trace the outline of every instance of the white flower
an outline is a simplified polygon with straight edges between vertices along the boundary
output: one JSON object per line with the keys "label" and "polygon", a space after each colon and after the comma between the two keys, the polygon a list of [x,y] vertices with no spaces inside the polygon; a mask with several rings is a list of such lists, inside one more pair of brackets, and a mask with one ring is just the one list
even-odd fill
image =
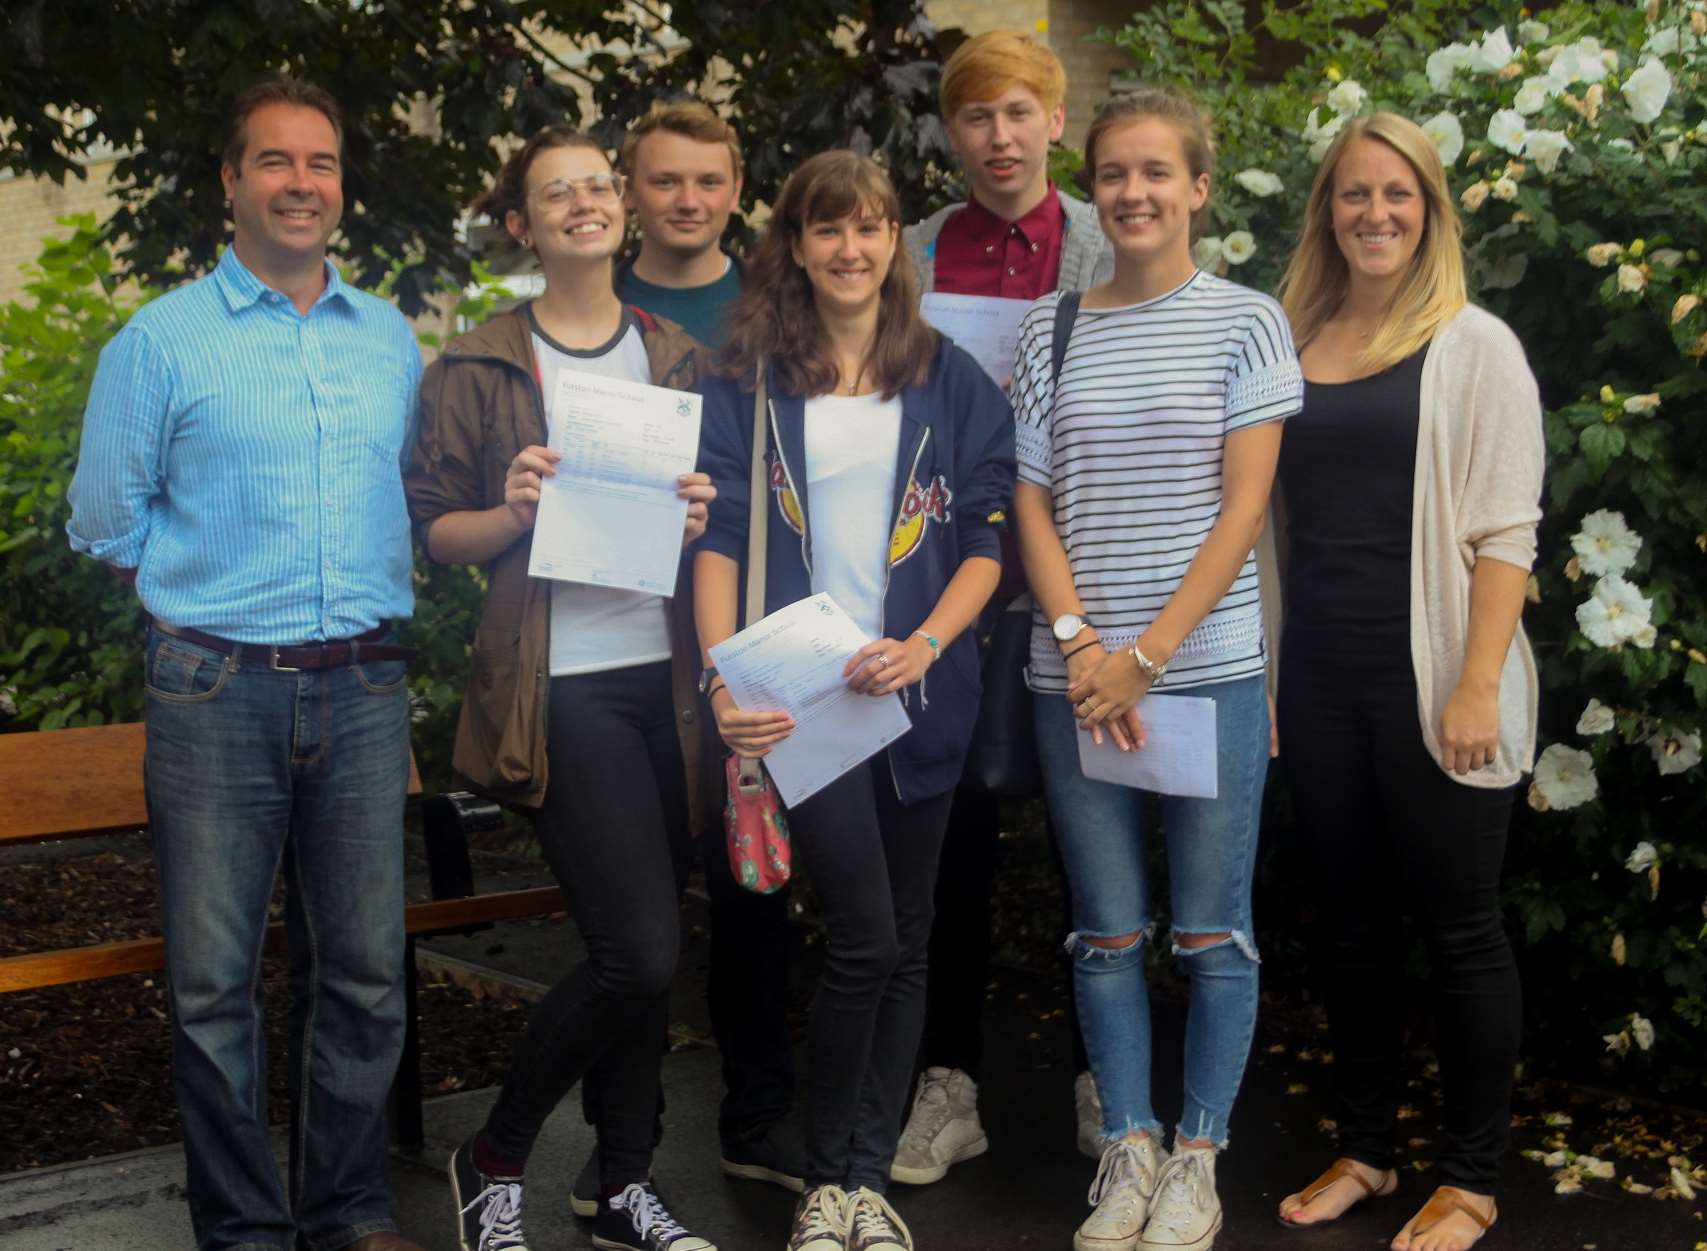
{"label": "white flower", "polygon": [[1660,116],[1672,90],[1672,78],[1659,59],[1647,59],[1625,81],[1620,90],[1630,105],[1632,119],[1640,123],[1651,123]]}
{"label": "white flower", "polygon": [[1496,74],[1512,60],[1513,48],[1503,26],[1487,34],[1471,53],[1470,64],[1472,71],[1481,74]]}
{"label": "white flower", "polygon": [[1630,1050],[1631,1041],[1628,1029],[1615,1034],[1610,1034],[1603,1036],[1607,1051],[1622,1056]]}
{"label": "white flower", "polygon": [[1608,68],[1602,58],[1602,50],[1598,40],[1592,37],[1587,37],[1560,49],[1547,66],[1549,76],[1561,87],[1577,82],[1595,83],[1605,78]]}
{"label": "white flower", "polygon": [[1526,131],[1526,127],[1523,116],[1514,109],[1502,109],[1493,114],[1488,125],[1487,137],[1490,142],[1515,156],[1522,152]]}
{"label": "white flower", "polygon": [[1585,258],[1593,265],[1597,267],[1604,267],[1610,264],[1618,255],[1622,249],[1622,245],[1615,242],[1603,242],[1591,246],[1585,250]]}
{"label": "white flower", "polygon": [[1702,739],[1698,732],[1686,733],[1673,729],[1652,736],[1647,741],[1660,775],[1670,775],[1684,772],[1700,762]]}
{"label": "white flower", "polygon": [[1576,1162],[1577,1166],[1583,1174],[1591,1178],[1603,1180],[1612,1180],[1616,1175],[1616,1165],[1611,1161],[1605,1161],[1593,1156],[1580,1156]]}
{"label": "white flower", "polygon": [[1653,263],[1663,265],[1669,268],[1677,268],[1685,258],[1684,253],[1676,249],[1668,248],[1661,248],[1653,251],[1648,255]]}
{"label": "white flower", "polygon": [[1529,131],[1525,137],[1524,154],[1535,162],[1538,169],[1544,174],[1551,174],[1556,168],[1560,159],[1565,152],[1572,150],[1572,144],[1561,131],[1541,129]]}
{"label": "white flower", "polygon": [[1650,393],[1641,395],[1634,395],[1625,399],[1622,406],[1624,412],[1631,415],[1645,415],[1655,411],[1662,405],[1658,393]]}
{"label": "white flower", "polygon": [[1662,57],[1695,50],[1699,42],[1698,38],[1692,31],[1675,26],[1665,26],[1652,30],[1640,52]]}
{"label": "white flower", "polygon": [[1495,198],[1505,202],[1511,202],[1515,200],[1519,190],[1517,182],[1509,176],[1503,175],[1492,184],[1491,193]]}
{"label": "white flower", "polygon": [[1462,43],[1451,43],[1430,54],[1426,62],[1426,73],[1432,89],[1438,93],[1445,92],[1450,85],[1456,72],[1460,69],[1469,67],[1473,50],[1470,45]]}
{"label": "white flower", "polygon": [[1230,265],[1239,265],[1250,259],[1257,251],[1253,235],[1248,231],[1241,230],[1228,233],[1222,241],[1221,248],[1222,254]]}
{"label": "white flower", "polygon": [[17,711],[15,700],[15,687],[0,688],[0,716],[10,717],[16,715]]}
{"label": "white flower", "polygon": [[1643,873],[1658,859],[1657,850],[1652,843],[1644,840],[1639,842],[1625,862],[1626,869],[1632,873]]}
{"label": "white flower", "polygon": [[1544,43],[1551,35],[1550,27],[1545,23],[1531,19],[1519,22],[1516,29],[1519,42],[1523,44]]}
{"label": "white flower", "polygon": [[1630,528],[1621,512],[1615,510],[1599,509],[1584,516],[1580,530],[1571,537],[1571,546],[1578,557],[1582,571],[1596,577],[1627,572],[1634,563],[1642,544],[1641,536]]}
{"label": "white flower", "polygon": [[1193,249],[1194,261],[1198,268],[1207,271],[1212,270],[1222,258],[1222,239],[1217,236],[1205,236],[1198,239]]}
{"label": "white flower", "polygon": [[1611,731],[1616,726],[1616,716],[1613,710],[1595,698],[1590,698],[1576,725],[1576,732],[1586,736],[1593,736]]}
{"label": "white flower", "polygon": [[1346,79],[1329,91],[1326,98],[1327,105],[1342,116],[1354,116],[1361,109],[1367,98],[1367,92],[1356,80]]}
{"label": "white flower", "polygon": [[1534,772],[1529,801],[1531,806],[1543,811],[1571,809],[1593,800],[1598,793],[1598,784],[1593,769],[1592,756],[1587,752],[1556,743],[1547,747],[1538,760]]}
{"label": "white flower", "polygon": [[1283,190],[1284,184],[1279,177],[1267,171],[1255,168],[1251,168],[1239,172],[1234,179],[1246,191],[1258,197],[1266,197],[1274,195]]}
{"label": "white flower", "polygon": [[1540,110],[1557,91],[1557,86],[1546,76],[1532,76],[1525,79],[1516,93],[1513,106],[1516,111],[1525,116],[1533,114]]}
{"label": "white flower", "polygon": [[1620,265],[1617,272],[1617,289],[1621,292],[1628,294],[1640,293],[1645,287],[1647,280],[1640,267],[1626,263]]}
{"label": "white flower", "polygon": [[1489,184],[1484,180],[1480,180],[1465,189],[1460,198],[1460,203],[1467,212],[1474,213],[1480,209],[1487,199],[1491,189]]}
{"label": "white flower", "polygon": [[1464,146],[1464,134],[1459,120],[1450,112],[1443,111],[1424,121],[1421,129],[1436,145],[1443,165],[1449,168],[1455,164]]}
{"label": "white flower", "polygon": [[1617,574],[1608,574],[1598,580],[1591,598],[1577,608],[1576,617],[1579,629],[1590,642],[1602,647],[1614,647],[1626,642],[1634,642],[1638,646],[1652,646],[1652,640],[1644,644],[1639,636],[1649,627],[1652,604],[1636,587]]}
{"label": "white flower", "polygon": [[1642,1051],[1650,1050],[1655,1040],[1655,1031],[1651,1022],[1638,1014],[1632,1014],[1630,1020],[1630,1029],[1635,1042]]}
{"label": "white flower", "polygon": [[1634,151],[1634,142],[1627,138],[1621,137],[1610,140],[1606,145],[1609,150],[1618,152],[1623,155],[1631,155]]}
{"label": "white flower", "polygon": [[1324,120],[1317,120],[1322,111],[1319,107],[1312,109],[1306,120],[1304,138],[1308,141],[1331,140],[1343,126],[1346,119],[1344,115],[1330,110]]}

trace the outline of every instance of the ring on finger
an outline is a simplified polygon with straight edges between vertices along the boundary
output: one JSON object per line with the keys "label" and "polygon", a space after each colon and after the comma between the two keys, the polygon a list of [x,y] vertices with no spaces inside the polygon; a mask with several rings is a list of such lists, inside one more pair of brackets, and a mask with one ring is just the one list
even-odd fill
{"label": "ring on finger", "polygon": [[889,658],[883,653],[879,652],[876,656],[877,663],[881,667],[886,667],[889,663]]}

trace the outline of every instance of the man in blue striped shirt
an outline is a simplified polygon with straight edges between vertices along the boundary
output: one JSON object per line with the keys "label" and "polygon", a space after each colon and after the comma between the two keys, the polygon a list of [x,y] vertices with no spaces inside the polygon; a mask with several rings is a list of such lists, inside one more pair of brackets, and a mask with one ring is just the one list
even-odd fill
{"label": "man in blue striped shirt", "polygon": [[[151,620],[145,651],[146,786],[160,880],[173,1023],[175,1084],[184,1127],[192,1223],[199,1250],[421,1251],[398,1235],[386,1171],[385,1102],[404,1037],[402,815],[409,768],[406,657],[387,623],[412,613],[411,548],[400,474],[422,366],[408,325],[393,307],[344,283],[325,255],[342,210],[342,134],[336,103],[320,89],[288,79],[254,85],[235,101],[222,175],[236,230],[215,271],[143,307],[103,352],[87,410],[68,528],[72,545],[131,579]],[[260,981],[261,942],[280,866],[288,885],[285,913],[291,967],[290,1181],[280,1179],[270,1136]]]}

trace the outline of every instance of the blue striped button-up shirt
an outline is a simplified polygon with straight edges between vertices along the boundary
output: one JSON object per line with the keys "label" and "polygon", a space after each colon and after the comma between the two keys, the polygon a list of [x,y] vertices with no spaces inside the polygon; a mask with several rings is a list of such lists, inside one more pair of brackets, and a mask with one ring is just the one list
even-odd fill
{"label": "blue striped button-up shirt", "polygon": [[244,642],[287,643],[346,638],[412,612],[410,533],[400,465],[414,425],[421,360],[409,326],[394,307],[343,282],[329,262],[327,287],[305,316],[248,270],[229,247],[213,272],[142,307],[103,351],[86,412],[68,531],[73,548],[119,567],[138,569],[136,588],[146,610],[168,622]]}

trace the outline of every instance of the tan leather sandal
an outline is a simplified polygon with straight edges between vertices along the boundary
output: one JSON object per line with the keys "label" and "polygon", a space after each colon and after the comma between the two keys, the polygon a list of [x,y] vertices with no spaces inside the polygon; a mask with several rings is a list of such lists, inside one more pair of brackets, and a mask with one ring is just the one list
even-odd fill
{"label": "tan leather sandal", "polygon": [[1397,1191],[1397,1174],[1393,1174],[1391,1190],[1386,1188],[1386,1180],[1372,1184],[1358,1170],[1357,1163],[1348,1158],[1342,1157],[1337,1159],[1318,1177],[1301,1191],[1284,1197],[1276,1213],[1278,1222],[1286,1228],[1302,1230],[1337,1221],[1345,1212],[1333,1217],[1305,1222],[1291,1221],[1283,1212],[1296,1201],[1296,1211],[1309,1204],[1342,1178],[1348,1178],[1358,1184],[1366,1192],[1344,1210],[1348,1211],[1367,1198],[1387,1197]]}
{"label": "tan leather sandal", "polygon": [[1469,1217],[1480,1231],[1468,1246],[1474,1246],[1492,1227],[1498,1218],[1497,1205],[1485,1219],[1473,1206],[1466,1202],[1457,1188],[1442,1185],[1434,1191],[1424,1206],[1411,1221],[1407,1243],[1430,1230],[1439,1223],[1455,1213],[1461,1213]]}

